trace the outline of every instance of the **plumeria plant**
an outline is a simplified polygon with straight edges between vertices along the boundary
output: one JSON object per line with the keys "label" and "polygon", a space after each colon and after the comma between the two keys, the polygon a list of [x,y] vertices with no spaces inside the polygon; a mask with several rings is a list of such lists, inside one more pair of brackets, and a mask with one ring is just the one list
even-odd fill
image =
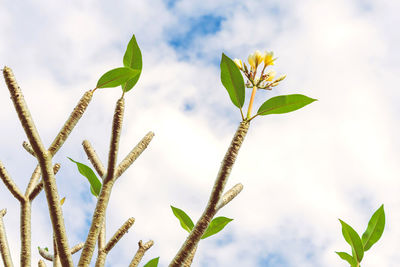
{"label": "plumeria plant", "polygon": [[[13,196],[21,203],[21,241],[20,266],[31,266],[31,203],[41,191],[45,192],[53,230],[53,247],[51,253],[49,248],[38,248],[41,256],[46,260],[52,261],[53,266],[74,266],[71,255],[82,250],[77,266],[84,267],[91,265],[96,243],[98,250],[95,266],[105,266],[107,254],[134,224],[135,218],[129,218],[107,242],[105,233],[106,221],[106,211],[114,184],[151,143],[154,133],[149,131],[118,165],[117,157],[124,114],[125,102],[124,96],[137,84],[142,70],[142,55],[134,35],[128,44],[123,60],[123,66],[110,70],[100,77],[95,88],[86,92],[80,100],[50,146],[46,149],[40,138],[21,91],[10,68],[4,66],[3,74],[17,113],[28,139],[22,147],[39,161],[23,194],[0,161],[0,177]],[[181,225],[189,234],[180,249],[170,263],[170,267],[191,266],[200,240],[214,235],[223,229],[232,219],[221,216],[215,217],[216,213],[236,197],[243,190],[243,185],[239,183],[225,192],[225,186],[252,120],[259,116],[288,113],[303,107],[317,100],[300,94],[283,95],[270,98],[263,103],[253,116],[252,109],[257,90],[271,90],[283,81],[286,75],[275,78],[276,72],[270,68],[276,61],[272,52],[263,53],[257,51],[248,57],[248,66],[239,59],[232,60],[223,53],[220,64],[222,84],[226,89],[232,102],[240,110],[241,120],[224,157],[210,194],[209,200],[202,214],[195,224],[189,216],[181,209],[171,206],[172,212],[178,219]],[[60,200],[55,180],[60,164],[53,164],[53,157],[64,143],[92,100],[93,94],[103,88],[119,87],[123,90],[121,97],[117,100],[112,122],[107,167],[103,164],[88,140],[82,141],[83,148],[95,170],[84,164],[68,158],[87,179],[90,185],[90,191],[97,199],[96,205],[86,240],[72,247],[69,246],[61,207],[65,199]],[[4,208],[0,213],[0,251],[5,267],[13,266],[6,235],[3,218],[7,212]],[[145,243],[138,241],[138,249],[129,266],[138,266],[146,251],[155,243],[151,240]],[[246,88],[252,89],[246,116],[242,110],[245,100]],[[143,265],[149,267],[157,267],[159,260],[158,256]],[[46,266],[44,260],[39,260],[38,266]]]}

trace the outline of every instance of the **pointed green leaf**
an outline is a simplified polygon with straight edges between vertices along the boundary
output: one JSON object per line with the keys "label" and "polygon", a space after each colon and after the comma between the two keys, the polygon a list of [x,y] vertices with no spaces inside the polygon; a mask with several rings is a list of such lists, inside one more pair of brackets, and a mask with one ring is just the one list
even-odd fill
{"label": "pointed green leaf", "polygon": [[72,159],[68,157],[68,159],[75,163],[77,165],[79,173],[80,173],[87,178],[91,186],[91,191],[94,196],[97,197],[100,193],[102,185],[100,181],[95,174],[91,168],[84,164],[77,162]]}
{"label": "pointed green leaf", "polygon": [[336,253],[344,260],[346,260],[351,266],[352,267],[356,267],[357,265],[357,261],[352,256],[345,252],[334,252]]}
{"label": "pointed green leaf", "polygon": [[364,253],[363,247],[361,239],[357,233],[351,226],[347,224],[343,221],[339,219],[340,222],[342,226],[342,233],[346,241],[352,248],[354,258],[359,262],[362,260]]}
{"label": "pointed green leaf", "polygon": [[221,74],[221,81],[224,86],[228,92],[228,93],[233,104],[239,108],[243,106],[245,98],[245,89],[243,77],[235,63],[228,57],[222,52],[221,64],[220,62]]}
{"label": "pointed green leaf", "polygon": [[364,251],[366,251],[370,249],[372,245],[376,243],[379,240],[383,233],[385,225],[385,215],[383,203],[380,208],[373,214],[368,224],[368,226],[365,232],[363,233],[362,238],[362,242],[364,247]]}
{"label": "pointed green leaf", "polygon": [[136,41],[135,35],[133,35],[129,43],[128,44],[126,51],[124,55],[123,62],[124,66],[127,67],[140,71],[138,75],[131,79],[121,85],[124,92],[127,92],[132,89],[137,82],[140,76],[142,68],[142,55],[139,47]]}
{"label": "pointed green leaf", "polygon": [[159,258],[158,256],[157,258],[155,258],[146,263],[143,267],[156,267],[158,266]]}
{"label": "pointed green leaf", "polygon": [[281,114],[291,112],[299,109],[317,100],[300,94],[293,94],[291,95],[284,95],[278,96],[271,98],[265,102],[261,105],[257,112],[258,115]]}
{"label": "pointed green leaf", "polygon": [[140,74],[140,71],[126,67],[119,67],[121,68],[116,68],[109,71],[102,75],[100,79],[99,79],[97,83],[96,88],[106,88],[115,87],[121,85],[129,80],[133,79],[134,78]]}
{"label": "pointed green leaf", "polygon": [[222,230],[227,224],[233,220],[233,219],[228,218],[224,217],[215,217],[210,223],[208,227],[201,238],[202,239],[204,239],[208,237],[216,234]]}
{"label": "pointed green leaf", "polygon": [[182,210],[171,205],[171,208],[174,214],[179,220],[182,227],[182,228],[190,233],[194,226],[194,224],[190,217]]}

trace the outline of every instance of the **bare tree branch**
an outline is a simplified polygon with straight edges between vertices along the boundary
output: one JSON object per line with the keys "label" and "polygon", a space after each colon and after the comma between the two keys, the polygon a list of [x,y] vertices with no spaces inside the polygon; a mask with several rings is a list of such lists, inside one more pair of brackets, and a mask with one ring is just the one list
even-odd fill
{"label": "bare tree branch", "polygon": [[152,240],[151,240],[147,242],[143,245],[141,239],[138,244],[139,246],[139,247],[134,257],[131,262],[130,261],[129,267],[136,267],[138,266],[146,251],[152,247],[154,243]]}
{"label": "bare tree branch", "polygon": [[100,159],[97,154],[88,140],[84,140],[82,144],[85,151],[88,157],[88,158],[97,172],[101,178],[103,178],[106,172],[106,170]]}
{"label": "bare tree branch", "polygon": [[120,98],[117,102],[114,114],[111,137],[109,153],[107,173],[104,178],[102,187],[93,216],[91,226],[83,249],[81,255],[78,265],[80,267],[84,267],[89,266],[93,253],[96,241],[98,237],[101,226],[102,227],[105,216],[106,210],[111,193],[114,182],[115,169],[117,156],[119,142],[122,125],[124,110],[124,99]]}
{"label": "bare tree branch", "polygon": [[121,162],[118,166],[116,172],[116,178],[120,177],[126,170],[140,155],[147,147],[151,141],[154,136],[154,133],[150,131],[142,139]]}
{"label": "bare tree branch", "polygon": [[25,150],[30,154],[35,157],[36,157],[36,156],[32,148],[28,142],[25,141],[24,140],[22,145]]}
{"label": "bare tree branch", "polygon": [[39,247],[38,250],[40,255],[45,259],[51,261],[53,261],[54,257],[50,252],[44,249]]}
{"label": "bare tree branch", "polygon": [[11,178],[8,173],[1,161],[0,162],[0,177],[8,189],[16,199],[20,202],[24,201],[24,197],[18,187]]}
{"label": "bare tree branch", "polygon": [[217,208],[216,206],[217,211],[219,210],[231,201],[242,191],[243,187],[244,186],[240,183],[238,183],[224,194],[221,199],[218,203]]}
{"label": "bare tree branch", "polygon": [[[43,187],[43,181],[40,181],[35,187],[29,196],[29,200],[32,201],[33,201],[36,196],[42,191]],[[57,163],[53,166],[53,171],[56,175],[60,168],[60,164],[58,163]]]}
{"label": "bare tree branch", "polygon": [[20,262],[21,266],[30,266],[31,264],[31,202],[27,199],[25,199],[25,200],[21,202],[21,207],[20,205],[21,210],[20,212],[21,216],[20,225],[21,245],[20,258]]}
{"label": "bare tree branch", "polygon": [[80,243],[71,248],[71,254],[74,254],[81,250],[83,248],[84,244],[83,242]]}
{"label": "bare tree branch", "polygon": [[106,256],[115,245],[123,236],[124,234],[128,232],[128,231],[135,221],[134,218],[129,218],[116,232],[106,245],[99,253],[98,257],[96,261],[96,267],[103,267],[105,264]]}
{"label": "bare tree branch", "polygon": [[8,243],[5,229],[4,224],[3,218],[7,211],[5,210],[7,209],[3,209],[1,210],[0,211],[0,251],[3,261],[5,267],[13,267],[13,264],[9,247]]}
{"label": "bare tree branch", "polygon": [[51,220],[56,237],[57,245],[58,246],[63,266],[73,266],[72,258],[69,249],[62,212],[60,204],[51,161],[53,154],[45,149],[41,141],[21,91],[10,68],[5,66],[3,70],[3,74],[11,96],[16,111],[26,134],[38,161],[42,172],[44,184],[49,210]]}
{"label": "bare tree branch", "polygon": [[240,148],[247,133],[250,123],[247,121],[242,121],[239,126],[224,157],[207,205],[202,215],[194,227],[184,243],[175,257],[169,265],[171,267],[179,267],[183,265],[189,256],[194,247],[198,244],[201,238],[217,211],[216,207],[221,198],[225,186]]}

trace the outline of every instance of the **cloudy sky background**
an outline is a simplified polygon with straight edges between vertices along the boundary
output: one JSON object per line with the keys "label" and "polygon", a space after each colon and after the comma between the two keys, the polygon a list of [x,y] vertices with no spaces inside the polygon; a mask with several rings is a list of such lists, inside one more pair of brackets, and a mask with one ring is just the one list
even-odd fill
{"label": "cloudy sky background", "polygon": [[[399,84],[400,36],[398,32],[400,3],[395,1],[337,1],[208,1],[35,1],[21,2],[0,0],[0,64],[11,67],[24,94],[42,139],[48,146],[85,90],[94,89],[99,77],[109,69],[121,66],[123,54],[131,35],[135,34],[143,54],[143,72],[137,85],[126,96],[126,108],[119,158],[123,158],[148,131],[155,131],[155,136],[149,147],[115,185],[107,213],[107,234],[109,238],[128,217],[136,218],[135,224],[107,257],[107,266],[127,266],[136,251],[138,241],[155,240],[155,245],[145,255],[143,263],[160,255],[160,266],[167,266],[187,236],[170,210],[170,204],[183,209],[195,220],[202,213],[221,161],[240,120],[240,114],[220,82],[219,63],[222,51],[232,58],[245,58],[255,50],[273,50],[278,58],[275,68],[278,74],[288,74],[287,79],[271,92],[257,93],[256,108],[269,97],[282,94],[301,93],[320,100],[294,113],[257,117],[252,123],[227,186],[242,182],[245,190],[218,214],[235,219],[220,234],[202,241],[192,266],[328,266],[348,266],[333,251],[351,251],[341,235],[340,217],[362,235],[372,214],[383,202],[386,213],[386,228],[381,240],[366,253],[363,262],[366,266],[398,266],[400,245],[400,171]],[[97,90],[87,111],[54,161],[62,164],[57,179],[61,197],[66,196],[63,212],[71,246],[85,239],[95,202],[88,189],[88,184],[67,157],[89,164],[81,146],[82,140],[89,139],[104,163],[107,159],[112,113],[121,92],[119,88]],[[6,87],[3,82],[0,86],[0,159],[23,192],[35,166],[35,161],[20,145],[26,138],[14,110]],[[33,265],[40,259],[36,247],[51,246],[52,233],[43,192],[33,203],[33,232],[32,237]],[[9,210],[4,218],[15,266],[19,258],[19,204],[1,183],[0,188],[0,207]]]}

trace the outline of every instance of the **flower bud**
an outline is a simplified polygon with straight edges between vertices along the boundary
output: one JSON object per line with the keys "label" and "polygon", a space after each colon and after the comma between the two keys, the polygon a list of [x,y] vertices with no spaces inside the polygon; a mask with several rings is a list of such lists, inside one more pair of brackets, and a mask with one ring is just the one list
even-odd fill
{"label": "flower bud", "polygon": [[275,71],[271,69],[272,70],[267,71],[266,76],[266,81],[271,81],[275,78],[276,74],[276,71]]}
{"label": "flower bud", "polygon": [[281,76],[274,81],[274,83],[280,82],[286,78],[286,75],[283,75]]}
{"label": "flower bud", "polygon": [[241,60],[236,58],[235,57],[234,62],[241,71],[243,68],[243,64]]}

